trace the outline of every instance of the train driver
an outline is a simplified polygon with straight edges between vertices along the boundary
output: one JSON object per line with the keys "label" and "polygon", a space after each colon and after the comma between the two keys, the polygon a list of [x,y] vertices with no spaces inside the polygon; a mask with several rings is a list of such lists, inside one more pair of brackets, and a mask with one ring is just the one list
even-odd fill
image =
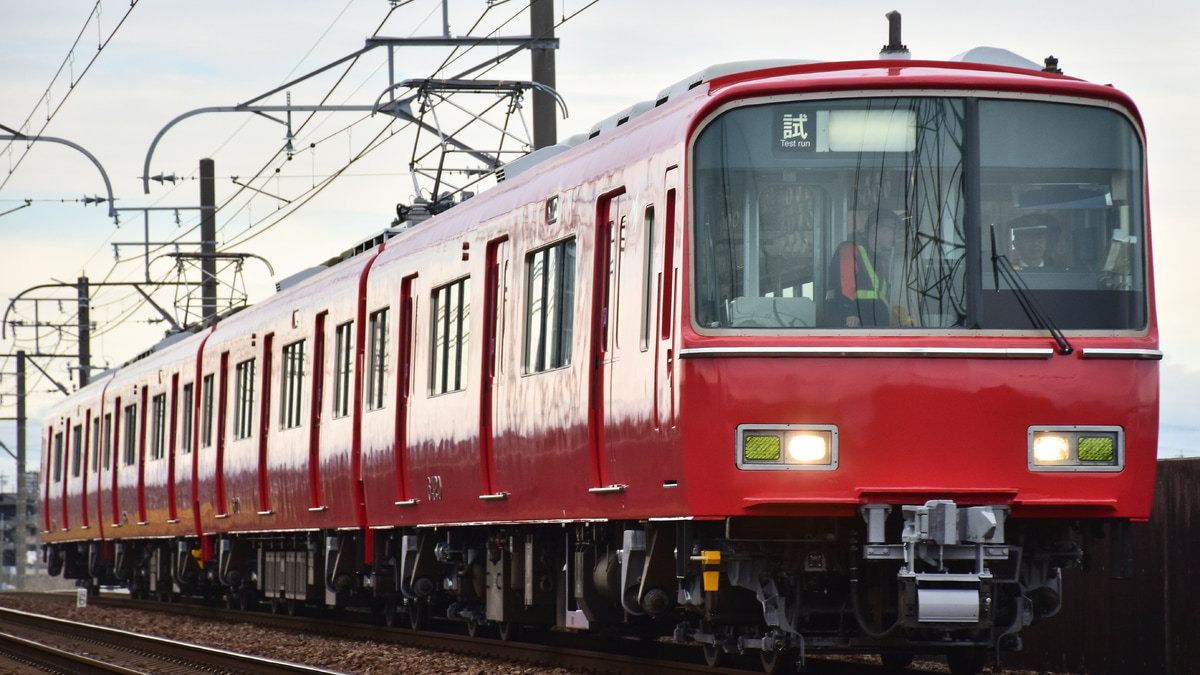
{"label": "train driver", "polygon": [[826,307],[827,321],[835,326],[860,327],[890,326],[893,318],[888,305],[888,266],[896,240],[904,231],[903,223],[891,210],[881,209],[869,216],[864,228],[856,233],[852,241],[842,242],[835,251],[830,267]]}
{"label": "train driver", "polygon": [[1014,255],[1012,261],[1014,268],[1020,270],[1052,268],[1056,266],[1047,255],[1051,231],[1056,224],[1055,219],[1047,214],[1029,214],[1018,218],[1010,223]]}

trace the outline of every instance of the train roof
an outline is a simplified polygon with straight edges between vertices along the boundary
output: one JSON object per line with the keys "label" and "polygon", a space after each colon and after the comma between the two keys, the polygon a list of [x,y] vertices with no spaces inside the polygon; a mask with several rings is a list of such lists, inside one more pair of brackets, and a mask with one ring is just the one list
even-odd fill
{"label": "train roof", "polygon": [[[598,122],[585,134],[577,134],[555,145],[540,149],[509,162],[497,171],[497,179],[502,182],[523,172],[586,141],[611,132],[643,114],[657,108],[702,85],[716,80],[732,81],[753,73],[771,70],[786,70],[801,66],[815,66],[824,73],[849,68],[859,68],[887,61],[906,61],[903,57],[897,58],[894,53],[881,52],[881,59],[876,61],[830,62],[807,59],[764,59],[722,63],[709,66],[661,90],[654,99],[638,102]],[[1044,74],[1062,74],[1057,68],[1058,61],[1053,56],[1047,57],[1044,66],[1005,49],[981,46],[954,56],[944,63],[971,64],[1020,70]]]}
{"label": "train roof", "polygon": [[[983,72],[1062,80],[1073,80],[1062,76],[1056,59],[1050,55],[1042,66],[1008,50],[991,47],[978,47],[958,54],[945,61],[910,61],[907,50],[890,50],[885,47],[878,60],[831,62],[808,59],[762,59],[715,64],[698,71],[660,90],[654,98],[636,103],[598,122],[586,133],[577,134],[554,145],[542,148],[507,163],[497,171],[497,187],[487,191],[491,193],[513,179],[588,141],[614,133],[639,117],[680,99],[706,83],[712,89],[748,81],[800,75],[826,77],[858,71],[872,71],[889,66],[903,66],[907,69],[946,68],[976,73]],[[415,235],[432,215],[427,207],[418,206],[404,223],[399,221],[394,225],[315,266],[301,270],[276,282],[277,291],[319,282],[318,278],[330,269],[399,235]],[[198,326],[181,335],[169,336],[125,365],[146,358],[185,336],[204,327]],[[225,320],[229,316],[221,316],[211,323]]]}

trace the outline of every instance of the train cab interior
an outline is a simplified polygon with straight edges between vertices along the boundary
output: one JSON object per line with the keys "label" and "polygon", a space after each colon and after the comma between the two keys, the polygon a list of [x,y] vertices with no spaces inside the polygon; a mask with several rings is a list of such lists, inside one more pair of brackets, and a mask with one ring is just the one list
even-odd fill
{"label": "train cab interior", "polygon": [[[693,145],[693,320],[701,333],[845,329],[960,331],[1029,331],[1043,328],[1021,307],[1030,296],[1060,329],[1142,331],[1148,323],[1141,139],[1130,121],[1107,107],[1053,102],[992,99],[899,97],[750,104],[725,109],[703,126]],[[895,215],[897,227],[873,228],[874,221]]]}

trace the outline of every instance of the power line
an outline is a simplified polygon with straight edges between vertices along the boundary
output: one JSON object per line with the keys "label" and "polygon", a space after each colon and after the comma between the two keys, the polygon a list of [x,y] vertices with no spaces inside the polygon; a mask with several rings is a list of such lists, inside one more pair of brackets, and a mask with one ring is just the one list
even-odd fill
{"label": "power line", "polygon": [[[109,43],[123,25],[137,4],[138,0],[130,0],[130,4],[124,15],[109,35],[99,43],[97,50],[77,78],[70,82],[67,92],[53,109],[49,111],[51,92],[55,83],[66,67],[74,62],[74,55],[85,30],[95,16],[99,30],[99,17],[102,0],[97,0],[84,25],[63,62],[21,127],[22,130],[27,129],[34,116],[44,103],[48,110],[46,120],[36,134],[27,134],[35,138],[40,137],[55,116]],[[9,172],[0,183],[0,190],[4,187],[32,148],[31,144],[27,144],[17,161],[10,167]],[[9,141],[0,154],[12,151],[13,141]]]}
{"label": "power line", "polygon": [[[340,170],[329,175],[329,179],[313,187],[316,192],[307,191],[300,196],[293,199],[294,208],[286,209],[286,213],[280,214],[278,209],[273,213],[250,225],[239,235],[231,235],[229,246],[235,246],[240,245],[260,235],[280,223],[326,188],[335,179],[342,176],[343,172],[356,162],[379,147],[382,143],[398,133],[407,129],[412,126],[412,122],[408,122],[400,129],[380,140],[386,130],[381,131]],[[461,49],[456,47],[452,53],[434,72],[435,74],[442,71],[451,64],[466,56],[472,51],[489,44],[487,38],[494,36],[500,30],[520,16],[530,7],[528,3],[493,29],[484,37],[455,55]],[[489,63],[471,68],[458,75],[454,79],[460,78],[479,70],[482,75],[498,67],[501,63],[523,50],[518,48],[500,58],[496,59]],[[251,184],[255,181],[263,177],[263,173],[272,163],[277,161],[283,153],[282,148],[272,156],[247,184]],[[596,4],[600,0],[594,0],[569,16],[565,16],[555,26],[556,28],[577,17],[583,12]],[[358,61],[357,56],[351,64],[322,100],[322,104],[329,98]],[[488,6],[472,26],[472,31],[481,24],[489,11],[495,7]],[[366,121],[370,118],[363,118],[343,128],[337,135]],[[314,118],[317,113],[313,112],[308,117],[294,135],[299,135],[300,130]],[[231,217],[235,216],[248,207],[252,198],[240,207]],[[252,230],[262,223],[274,219],[267,225],[250,234]],[[225,203],[222,208],[228,205],[241,191],[232,196]],[[375,32],[376,37],[379,31],[386,19]],[[320,142],[327,140],[333,136],[328,136]],[[534,39],[543,36],[530,36]],[[396,121],[391,120],[389,126]]]}

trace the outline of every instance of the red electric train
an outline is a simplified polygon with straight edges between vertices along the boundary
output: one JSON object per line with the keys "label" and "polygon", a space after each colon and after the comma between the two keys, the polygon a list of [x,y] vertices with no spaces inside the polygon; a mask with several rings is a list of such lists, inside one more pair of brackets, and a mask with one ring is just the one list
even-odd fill
{"label": "red electric train", "polygon": [[596,126],[591,133],[509,164],[499,186],[426,220],[393,230],[253,307],[172,339],[70,396],[44,420],[43,542],[52,570],[89,587],[122,586],[144,596],[204,595],[291,612],[313,605],[368,607],[416,627],[433,614],[498,629],[504,638],[523,625],[664,635],[700,644],[708,661],[753,649],[769,672],[817,651],[881,653],[887,665],[903,667],[917,653],[944,653],[955,673],[977,672],[995,649],[1020,647],[1019,631],[1060,609],[1061,571],[1080,561],[1085,537],[1107,529],[1117,538],[1151,513],[1158,421],[1158,346],[1150,255],[1144,130],[1136,107],[1122,92],[1036,68],[895,59],[857,62],[736,64],[711,68]]}

